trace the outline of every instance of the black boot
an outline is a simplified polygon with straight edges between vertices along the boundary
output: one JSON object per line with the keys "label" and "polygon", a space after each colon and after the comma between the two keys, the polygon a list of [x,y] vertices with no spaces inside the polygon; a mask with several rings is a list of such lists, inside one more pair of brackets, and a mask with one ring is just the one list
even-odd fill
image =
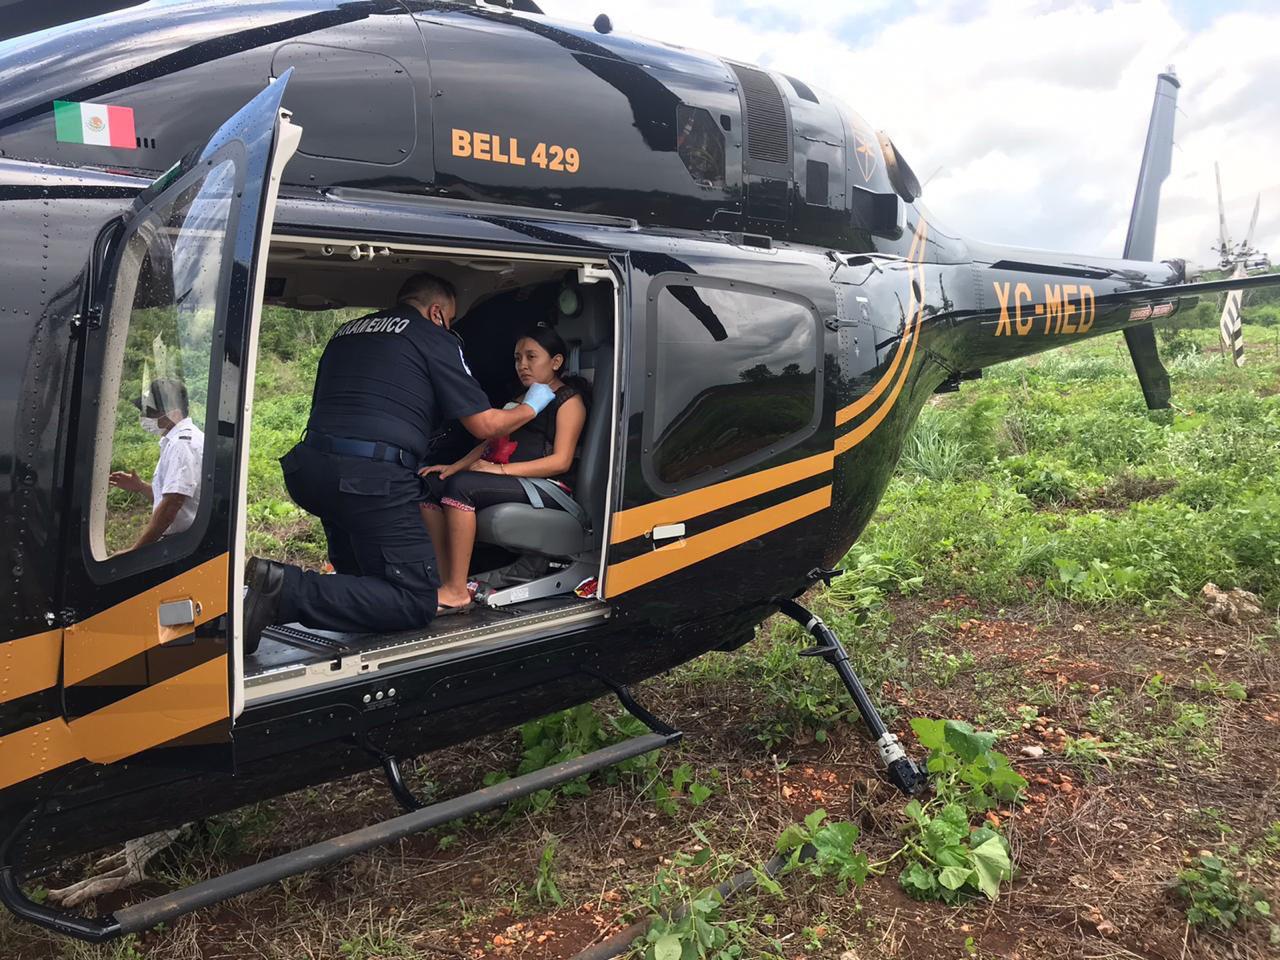
{"label": "black boot", "polygon": [[244,651],[246,655],[253,655],[259,647],[262,632],[266,627],[276,623],[284,580],[285,565],[267,559],[254,557],[246,563],[245,579],[248,589],[243,608],[244,614]]}

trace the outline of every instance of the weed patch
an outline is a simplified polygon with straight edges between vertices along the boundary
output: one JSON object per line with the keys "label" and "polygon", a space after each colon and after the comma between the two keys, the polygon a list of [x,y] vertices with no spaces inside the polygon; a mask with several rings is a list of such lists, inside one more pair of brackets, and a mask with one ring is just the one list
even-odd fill
{"label": "weed patch", "polygon": [[1194,857],[1189,865],[1178,873],[1175,891],[1184,902],[1188,922],[1195,926],[1214,926],[1227,928],[1254,920],[1264,920],[1272,917],[1271,905],[1255,887],[1241,879],[1239,873],[1218,857],[1201,853]]}
{"label": "weed patch", "polygon": [[1013,770],[1004,754],[992,749],[996,734],[975,732],[967,723],[919,718],[911,724],[919,742],[930,751],[927,763],[934,794],[928,801],[910,800],[905,811],[909,821],[903,850],[904,866],[898,881],[912,898],[954,903],[979,893],[994,901],[998,896],[1001,882],[1012,879],[1013,869],[1008,841],[990,820],[974,827],[970,820],[991,810],[1000,802],[1015,803],[1028,783]]}

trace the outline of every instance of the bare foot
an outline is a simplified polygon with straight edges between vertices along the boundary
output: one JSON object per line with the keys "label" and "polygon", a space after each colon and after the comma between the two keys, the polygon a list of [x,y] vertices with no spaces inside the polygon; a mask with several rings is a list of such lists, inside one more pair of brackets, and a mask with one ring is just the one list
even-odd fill
{"label": "bare foot", "polygon": [[437,598],[438,606],[445,607],[459,607],[468,604],[472,598],[465,586],[460,589],[450,589],[442,586],[438,591]]}

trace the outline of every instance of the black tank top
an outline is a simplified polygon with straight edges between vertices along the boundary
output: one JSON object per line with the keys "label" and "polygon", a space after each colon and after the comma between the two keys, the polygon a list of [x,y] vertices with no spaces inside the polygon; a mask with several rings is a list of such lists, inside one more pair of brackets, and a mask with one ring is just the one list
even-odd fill
{"label": "black tank top", "polygon": [[[549,456],[554,450],[557,417],[560,407],[573,396],[582,396],[581,391],[566,383],[556,393],[554,400],[528,423],[513,432],[509,439],[517,444],[510,458],[510,462],[525,462]],[[578,451],[575,449],[573,462],[568,472],[554,479],[571,488],[574,484],[577,470]],[[584,405],[587,399],[583,396]]]}

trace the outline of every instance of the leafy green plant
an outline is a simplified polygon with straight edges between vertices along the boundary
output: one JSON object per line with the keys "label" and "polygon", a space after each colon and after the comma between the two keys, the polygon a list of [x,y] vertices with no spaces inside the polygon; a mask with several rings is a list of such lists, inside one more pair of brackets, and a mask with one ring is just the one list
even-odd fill
{"label": "leafy green plant", "polygon": [[[523,775],[585,754],[620,738],[638,735],[646,729],[640,721],[628,715],[612,715],[602,719],[590,703],[528,721],[520,727],[522,754],[515,775]],[[590,794],[590,787],[586,775],[551,789],[544,789],[507,806],[507,815],[512,816],[530,810],[544,810],[553,804],[558,796],[571,797]],[[656,752],[625,761],[603,772],[606,782],[615,784],[620,776],[633,776],[649,784],[658,777]],[[488,786],[509,779],[505,771],[494,771],[485,776],[484,781]]]}
{"label": "leafy green plant", "polygon": [[923,583],[920,567],[915,561],[904,555],[890,551],[873,551],[855,543],[844,559],[843,573],[833,581],[823,597],[835,609],[859,614],[864,620],[881,609],[889,591],[907,595],[919,589]]}
{"label": "leafy green plant", "polygon": [[971,826],[970,817],[991,809],[998,802],[1016,803],[1027,782],[1010,767],[1007,757],[993,749],[995,734],[978,732],[961,721],[918,718],[911,722],[919,742],[930,750],[927,765],[934,788],[934,797],[925,803],[913,799],[905,809],[908,820],[903,851],[905,865],[899,877],[900,884],[911,897],[955,903],[979,893],[995,901],[1001,882],[1012,878],[1013,870],[1008,841],[991,825]]}
{"label": "leafy green plant", "polygon": [[[669,784],[659,775],[652,780],[650,791],[659,810],[670,816],[676,816],[680,811],[682,802],[687,802],[690,806],[699,807],[716,792],[714,786],[697,780],[694,769],[689,763],[682,763],[672,772]],[[707,773],[712,782],[720,780],[720,772],[714,768]]]}
{"label": "leafy green plant", "polygon": [[751,664],[751,670],[746,679],[761,701],[760,708],[749,722],[749,731],[771,752],[777,745],[809,734],[819,742],[825,742],[834,726],[856,712],[835,671],[817,659],[801,657],[801,640],[787,624],[775,639]]}
{"label": "leafy green plant", "polygon": [[1043,506],[1061,506],[1078,500],[1082,491],[1087,484],[1085,478],[1061,461],[1029,455],[1021,455],[1004,460],[1003,466],[1017,491],[1034,503]]}
{"label": "leafy green plant", "polygon": [[1272,822],[1266,832],[1255,847],[1248,855],[1253,866],[1266,859],[1280,856],[1280,820]]}
{"label": "leafy green plant", "polygon": [[[838,882],[838,890],[841,895],[847,894],[850,884],[857,885],[864,883],[869,871],[867,855],[855,851],[854,846],[859,836],[859,829],[854,823],[829,821],[827,811],[819,808],[806,816],[802,823],[793,823],[783,831],[776,843],[777,852],[790,855],[782,872],[784,875],[802,869],[815,877],[834,877]],[[813,856],[805,860],[804,852],[809,848],[813,850]]]}
{"label": "leafy green plant", "polygon": [[658,919],[651,925],[642,941],[644,960],[736,960],[751,955],[745,951],[749,925],[740,921],[721,918],[723,899],[714,888],[709,888],[688,900],[686,913],[678,919]]}
{"label": "leafy green plant", "polygon": [[1068,736],[1063,744],[1062,753],[1064,758],[1083,765],[1103,765],[1110,767],[1113,761],[1113,752],[1119,749],[1121,745],[1089,736],[1079,737]]}
{"label": "leafy green plant", "polygon": [[1248,695],[1245,686],[1238,681],[1221,679],[1209,665],[1205,664],[1199,668],[1197,677],[1193,682],[1193,688],[1199,692],[1209,693],[1223,698],[1238,701],[1245,701]]}
{"label": "leafy green plant", "polygon": [[931,681],[940,689],[948,688],[961,672],[973,669],[976,663],[973,653],[967,650],[962,650],[957,654],[938,647],[925,647],[920,652],[921,661]]}
{"label": "leafy green plant", "polygon": [[414,949],[387,931],[371,930],[362,932],[341,941],[338,948],[338,954],[345,960],[389,960],[389,958],[411,958],[417,955]]}
{"label": "leafy green plant", "polygon": [[136,934],[130,934],[108,949],[111,960],[145,960],[145,955],[140,948],[140,942]]}
{"label": "leafy green plant", "polygon": [[909,863],[900,876],[900,884],[909,895],[917,899],[956,903],[968,896],[980,893],[993,901],[997,899],[1001,882],[1012,878],[1012,865],[1008,841],[989,825],[971,829],[967,812],[960,803],[949,803],[933,815],[918,800],[911,800],[905,811],[912,824],[906,845]]}
{"label": "leafy green plant", "polygon": [[1199,343],[1189,330],[1180,323],[1158,326],[1156,330],[1161,355],[1173,359],[1196,355],[1200,350]]}
{"label": "leafy green plant", "polygon": [[1256,888],[1245,881],[1220,858],[1210,855],[1200,854],[1193,858],[1189,866],[1179,872],[1174,891],[1186,904],[1185,908],[1188,922],[1195,926],[1214,926],[1226,928],[1245,923],[1250,920],[1271,917],[1271,905]]}
{"label": "leafy green plant", "polygon": [[[713,877],[731,871],[736,863],[733,857],[714,855],[708,845],[694,853],[677,853],[670,866],[659,870],[653,882],[641,892],[640,899],[646,911],[658,915],[637,945],[643,960],[738,960],[742,958],[772,958],[780,955],[782,947],[774,938],[758,932],[751,922],[724,916],[724,898],[714,885],[698,886],[691,883],[692,876],[709,874]],[[766,892],[781,893],[780,888],[765,886]]]}
{"label": "leafy green plant", "polygon": [[556,838],[552,837],[542,850],[538,865],[537,875],[534,885],[534,894],[539,903],[553,902],[557,907],[564,905],[564,899],[555,880],[555,872],[554,863],[558,842]]}
{"label": "leafy green plant", "polygon": [[1055,558],[1054,563],[1058,572],[1058,579],[1055,583],[1061,593],[1069,597],[1090,602],[1111,601],[1138,594],[1141,573],[1133,566],[1116,567],[1095,557],[1084,566],[1072,559]]}
{"label": "leafy green plant", "polygon": [[1026,780],[1013,770],[1006,755],[992,749],[996,734],[978,732],[963,721],[917,718],[910,721],[919,743],[930,751],[927,762],[937,799],[947,803],[959,803],[962,809],[981,813],[991,809],[1000,801],[1015,801],[1027,785]]}

